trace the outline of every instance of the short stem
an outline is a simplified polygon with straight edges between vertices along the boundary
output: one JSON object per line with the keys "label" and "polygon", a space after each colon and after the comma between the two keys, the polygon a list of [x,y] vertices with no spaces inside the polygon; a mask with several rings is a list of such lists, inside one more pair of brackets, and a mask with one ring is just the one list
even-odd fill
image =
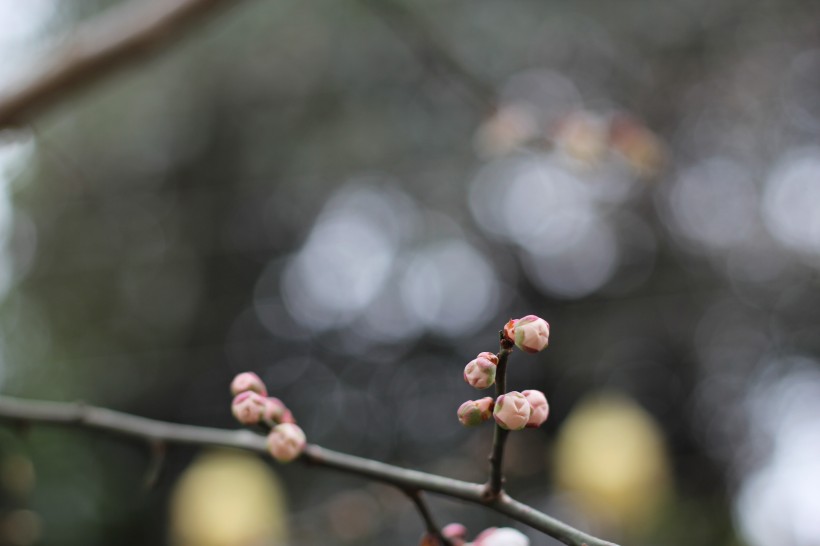
{"label": "short stem", "polygon": [[[485,495],[491,499],[498,497],[503,487],[503,474],[502,470],[503,462],[504,445],[509,432],[501,427],[496,422],[494,432],[492,452],[489,458],[490,464],[490,476]],[[500,396],[506,393],[506,369],[508,357],[512,351],[513,345],[503,337],[502,331],[496,374],[496,402]]]}
{"label": "short stem", "polygon": [[404,491],[413,502],[426,527],[428,534],[434,536],[442,546],[452,546],[452,543],[447,538],[442,535],[440,527],[436,524],[428,507],[422,496],[420,491],[416,490],[405,489]]}

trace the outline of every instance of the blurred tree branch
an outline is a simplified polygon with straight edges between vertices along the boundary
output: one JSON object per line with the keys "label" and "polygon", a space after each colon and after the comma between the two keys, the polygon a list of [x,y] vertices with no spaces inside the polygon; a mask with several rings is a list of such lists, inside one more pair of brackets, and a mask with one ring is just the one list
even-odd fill
{"label": "blurred tree branch", "polygon": [[230,0],[154,0],[149,2],[132,0],[123,5],[111,9],[87,23],[68,36],[25,76],[10,85],[8,90],[0,95],[0,130],[25,125],[35,116],[59,103],[75,92],[98,81],[115,71],[159,51],[179,37],[191,26],[220,7],[236,3]]}
{"label": "blurred tree branch", "polygon": [[[66,403],[24,400],[0,395],[0,419],[20,423],[45,423],[83,427],[142,439],[152,444],[163,442],[183,444],[224,446],[244,449],[267,454],[266,438],[246,430],[228,430],[164,422],[79,403]],[[407,492],[427,491],[481,505],[539,530],[570,546],[615,546],[614,544],[589,535],[511,498],[502,491],[495,498],[487,498],[485,485],[457,480],[333,451],[314,445],[308,445],[300,459],[306,464],[329,468],[393,485]]]}
{"label": "blurred tree branch", "polygon": [[407,7],[391,0],[359,0],[363,5],[376,16],[407,45],[423,66],[445,80],[456,86],[467,101],[488,114],[495,111],[498,100],[494,87],[475,74],[456,58],[419,16]]}

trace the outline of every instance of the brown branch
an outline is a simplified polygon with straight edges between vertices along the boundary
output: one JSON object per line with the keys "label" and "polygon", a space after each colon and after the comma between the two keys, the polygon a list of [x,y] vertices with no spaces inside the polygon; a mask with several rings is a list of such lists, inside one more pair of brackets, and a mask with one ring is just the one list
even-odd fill
{"label": "brown branch", "polygon": [[[494,499],[498,497],[502,491],[503,485],[503,460],[504,446],[509,432],[495,423],[492,451],[489,458],[490,464],[490,476],[486,488],[485,495],[490,499]],[[496,373],[496,402],[501,395],[506,394],[506,369],[508,357],[512,351],[512,344],[504,338],[503,332],[501,332],[500,349],[498,355],[498,361]]]}
{"label": "brown branch", "polygon": [[[227,430],[158,421],[111,410],[80,404],[24,400],[0,395],[0,419],[15,423],[42,423],[83,427],[155,442],[234,447],[262,453],[267,453],[265,437],[246,430]],[[380,462],[329,450],[316,445],[308,445],[300,459],[306,464],[328,468],[396,486],[405,491],[426,491],[484,506],[545,533],[570,546],[617,546],[612,543],[591,536],[513,499],[503,492],[494,499],[487,499],[484,485],[462,481],[399,467]]]}
{"label": "brown branch", "polygon": [[436,539],[441,546],[452,546],[451,541],[442,535],[441,528],[436,524],[432,515],[427,505],[422,497],[421,492],[417,490],[405,490],[405,492],[411,500],[416,508],[427,529],[427,533]]}
{"label": "brown branch", "polygon": [[494,87],[479,77],[458,60],[424,22],[419,16],[406,6],[391,0],[359,0],[362,4],[382,21],[398,38],[402,40],[425,68],[457,87],[465,99],[484,112],[491,113],[495,111],[498,100]]}
{"label": "brown branch", "polygon": [[23,78],[0,96],[0,130],[24,125],[38,114],[59,103],[75,92],[103,78],[116,70],[155,53],[178,37],[194,23],[222,6],[236,3],[230,0],[131,0],[124,5],[109,10],[73,32]]}

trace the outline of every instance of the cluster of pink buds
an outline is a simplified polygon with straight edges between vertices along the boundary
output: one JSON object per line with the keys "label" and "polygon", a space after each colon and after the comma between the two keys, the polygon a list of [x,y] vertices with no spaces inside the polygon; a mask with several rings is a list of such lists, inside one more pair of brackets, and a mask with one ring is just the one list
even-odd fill
{"label": "cluster of pink buds", "polygon": [[[445,538],[454,546],[529,546],[529,540],[524,534],[517,530],[512,528],[500,528],[492,527],[485,530],[478,534],[472,542],[467,542],[467,530],[465,526],[459,523],[452,523],[447,525],[442,529],[441,534]],[[432,536],[428,534],[422,540],[422,545],[431,544],[439,544]]]}
{"label": "cluster of pink buds", "polygon": [[[547,419],[549,412],[549,405],[543,392],[536,390],[526,390],[522,392],[514,391],[503,393],[495,399],[488,397],[477,400],[468,400],[459,407],[457,414],[460,422],[465,426],[475,426],[489,420],[491,416],[500,427],[506,430],[520,430],[526,427],[533,428],[541,426]],[[507,348],[515,346],[528,353],[538,353],[549,345],[549,324],[543,319],[533,315],[529,315],[518,319],[512,319],[504,327],[502,335]],[[464,380],[476,389],[485,389],[495,384],[499,357],[493,353],[482,352],[473,360],[468,363],[464,370]]]}
{"label": "cluster of pink buds", "polygon": [[270,429],[267,439],[268,450],[274,458],[280,462],[290,462],[300,455],[306,444],[306,437],[301,428],[296,425],[292,412],[277,398],[268,396],[267,388],[259,377],[251,372],[244,372],[236,376],[232,382],[230,389],[234,397],[231,407],[233,416],[242,424],[247,426],[261,425]]}

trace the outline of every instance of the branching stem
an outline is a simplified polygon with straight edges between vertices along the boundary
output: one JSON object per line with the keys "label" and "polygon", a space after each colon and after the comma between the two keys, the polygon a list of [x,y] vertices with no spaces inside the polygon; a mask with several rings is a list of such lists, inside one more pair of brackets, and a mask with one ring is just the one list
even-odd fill
{"label": "branching stem", "polygon": [[[0,395],[0,419],[16,424],[39,423],[82,427],[140,439],[150,442],[234,447],[266,454],[266,442],[264,437],[246,430],[228,430],[164,422],[82,404],[24,400]],[[484,506],[547,534],[570,546],[615,546],[614,544],[589,535],[511,498],[503,492],[493,498],[487,498],[484,485],[457,480],[337,452],[315,445],[308,445],[300,460],[307,464],[328,468],[396,486],[405,491],[426,491]]]}

